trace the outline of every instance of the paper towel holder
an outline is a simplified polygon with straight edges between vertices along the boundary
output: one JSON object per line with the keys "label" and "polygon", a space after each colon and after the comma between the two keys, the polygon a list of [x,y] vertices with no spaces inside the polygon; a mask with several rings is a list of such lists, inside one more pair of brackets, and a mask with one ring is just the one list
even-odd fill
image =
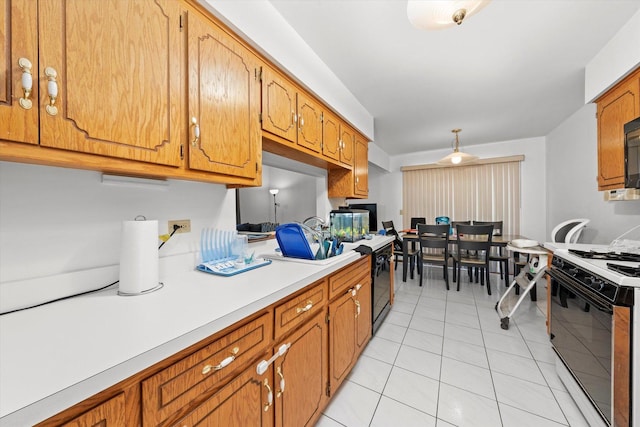
{"label": "paper towel holder", "polygon": [[[157,237],[157,221],[148,221],[149,226],[141,224],[147,222],[147,218],[142,215],[138,215],[131,221],[127,221],[123,222],[123,240],[121,244],[120,277],[120,285],[117,293],[121,296],[131,296],[144,295],[161,289],[165,284],[157,280],[158,266],[157,246],[154,239]],[[122,270],[124,263],[123,258],[127,263],[127,267],[133,266],[146,265],[149,261],[152,265],[151,271],[155,271],[155,281],[153,276],[149,277],[139,277],[139,271],[133,270],[133,273],[127,269],[125,290],[121,290],[125,281]],[[141,230],[137,228],[131,233],[132,227],[136,222],[145,228]],[[142,240],[144,247],[135,245]],[[125,243],[125,234],[129,241]]]}

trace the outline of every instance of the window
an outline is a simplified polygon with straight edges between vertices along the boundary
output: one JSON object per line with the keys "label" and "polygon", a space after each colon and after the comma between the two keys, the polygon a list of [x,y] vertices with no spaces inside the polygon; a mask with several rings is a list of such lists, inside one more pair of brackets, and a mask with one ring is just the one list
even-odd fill
{"label": "window", "polygon": [[525,156],[512,157],[486,160],[474,165],[455,167],[438,167],[431,165],[403,167],[403,206],[404,228],[408,228],[408,222],[411,217],[425,216],[430,223],[435,223],[436,216],[447,216],[453,221],[477,220],[482,221],[503,221],[503,234],[520,234],[520,163]]}

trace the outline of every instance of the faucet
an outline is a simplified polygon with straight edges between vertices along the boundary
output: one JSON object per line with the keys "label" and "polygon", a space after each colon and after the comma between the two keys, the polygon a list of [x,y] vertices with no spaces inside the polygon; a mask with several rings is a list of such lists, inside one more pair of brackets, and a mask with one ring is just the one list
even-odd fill
{"label": "faucet", "polygon": [[326,225],[326,221],[318,216],[312,216],[307,218],[301,223],[307,227],[311,227],[311,224],[315,224],[315,228],[316,230],[320,229]]}
{"label": "faucet", "polygon": [[[318,251],[315,256],[315,259],[327,259],[327,254],[325,250],[325,238],[322,232],[314,229],[303,223],[306,222],[314,216],[306,220],[302,223],[299,223],[302,229],[309,233],[311,235],[318,241],[319,245]],[[318,218],[318,219],[324,222],[321,218],[316,217],[314,218]]]}

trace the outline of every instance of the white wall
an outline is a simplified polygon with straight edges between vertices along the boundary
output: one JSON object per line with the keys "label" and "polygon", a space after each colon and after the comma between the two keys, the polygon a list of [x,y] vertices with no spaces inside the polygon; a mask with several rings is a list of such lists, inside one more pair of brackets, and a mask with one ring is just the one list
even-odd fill
{"label": "white wall", "polygon": [[585,103],[593,102],[597,97],[611,87],[640,64],[640,11],[638,11],[631,18],[605,46],[587,65],[585,71]]}
{"label": "white wall", "polygon": [[587,218],[592,219],[580,238],[582,243],[591,243],[608,244],[615,238],[640,223],[640,201],[627,201],[605,202],[602,193],[597,190],[597,124],[595,116],[596,104],[587,104],[560,125],[547,136],[547,236],[550,236],[551,229],[558,223],[571,218]]}
{"label": "white wall", "polygon": [[198,250],[200,231],[203,227],[217,227],[223,229],[235,229],[235,192],[222,185],[174,180],[169,180],[167,186],[140,186],[135,184],[109,185],[101,183],[101,173],[97,172],[5,162],[0,162],[0,292],[4,282],[48,276],[92,268],[119,264],[121,224],[123,220],[132,220],[139,214],[159,221],[159,234],[167,233],[167,220],[191,219],[192,232],[187,234],[177,234],[164,245],[160,252],[161,257],[185,253]]}

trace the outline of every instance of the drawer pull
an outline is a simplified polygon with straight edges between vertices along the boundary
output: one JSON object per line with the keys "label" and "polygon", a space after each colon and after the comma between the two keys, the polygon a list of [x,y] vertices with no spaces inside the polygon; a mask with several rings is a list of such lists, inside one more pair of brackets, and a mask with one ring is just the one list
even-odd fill
{"label": "drawer pull", "polygon": [[268,392],[267,397],[267,403],[264,404],[264,410],[265,412],[269,410],[273,403],[273,394],[271,388],[268,383],[268,379],[265,379],[263,383]]}
{"label": "drawer pull", "polygon": [[276,372],[280,378],[280,390],[277,392],[276,397],[280,397],[284,392],[285,388],[285,380],[283,375],[281,371],[281,367],[278,367]]}
{"label": "drawer pull", "polygon": [[204,366],[202,370],[202,375],[205,375],[211,372],[212,370],[217,371],[222,369],[232,363],[235,359],[235,358],[239,351],[239,347],[234,347],[231,352],[233,354],[222,360],[219,364],[214,366],[210,365]]}
{"label": "drawer pull", "polygon": [[299,307],[296,309],[296,313],[298,314],[306,312],[310,310],[313,306],[313,302],[309,300],[305,306],[303,307]]}
{"label": "drawer pull", "polygon": [[28,59],[24,58],[20,58],[18,62],[19,66],[22,70],[21,82],[23,90],[23,97],[19,99],[19,103],[21,107],[28,110],[32,108],[32,101],[30,97],[32,90],[33,85],[32,70],[32,63]]}

